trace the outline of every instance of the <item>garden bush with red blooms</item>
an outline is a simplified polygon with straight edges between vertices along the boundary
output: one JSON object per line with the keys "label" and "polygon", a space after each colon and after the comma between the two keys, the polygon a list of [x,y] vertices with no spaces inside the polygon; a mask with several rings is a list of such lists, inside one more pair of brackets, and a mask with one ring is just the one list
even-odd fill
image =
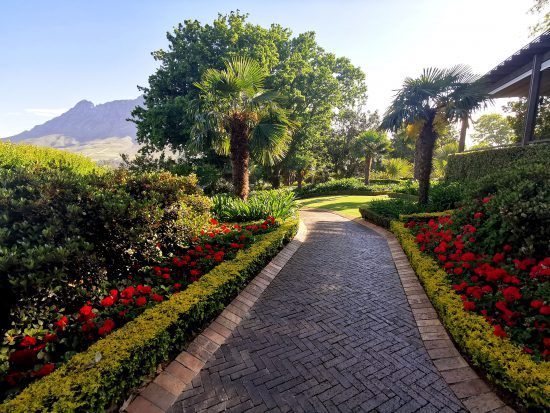
{"label": "garden bush with red blooms", "polygon": [[[514,232],[508,230],[506,221],[507,217],[503,212],[506,202],[497,194],[471,202],[451,216],[446,216],[424,222],[410,221],[404,225],[411,229],[421,250],[435,258],[448,274],[454,290],[460,295],[465,310],[475,312],[484,316],[487,322],[493,326],[494,334],[499,337],[508,337],[536,360],[550,360],[550,256],[544,254],[547,247],[547,239],[529,238],[530,245],[526,249],[525,240],[519,240]],[[488,237],[488,233],[499,234],[501,242],[496,244],[494,235]],[[524,256],[527,251],[532,252],[533,256]]]}
{"label": "garden bush with red blooms", "polygon": [[126,279],[105,288],[92,299],[84,302],[78,312],[67,314],[59,314],[46,326],[35,329],[34,333],[17,336],[7,336],[4,341],[8,361],[2,382],[2,390],[4,395],[16,392],[35,379],[51,373],[57,366],[102,337],[136,317],[146,309],[164,300],[173,294],[183,290],[221,262],[233,259],[239,250],[249,247],[257,236],[271,231],[279,225],[272,216],[262,222],[242,226],[221,224],[212,218],[210,228],[202,231],[199,236],[193,238],[190,246],[157,265],[145,266]]}

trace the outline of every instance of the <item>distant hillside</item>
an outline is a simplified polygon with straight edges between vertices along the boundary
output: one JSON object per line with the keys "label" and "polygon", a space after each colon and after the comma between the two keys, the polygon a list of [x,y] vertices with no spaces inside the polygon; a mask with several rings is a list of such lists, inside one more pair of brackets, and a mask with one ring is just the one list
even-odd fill
{"label": "distant hillside", "polygon": [[139,147],[136,142],[136,127],[134,123],[127,121],[136,105],[144,105],[142,96],[132,100],[118,100],[96,105],[89,101],[85,100],[80,101],[72,108],[61,115],[31,129],[9,138],[13,142],[22,142],[41,146],[54,147],[84,154],[97,161],[118,162],[120,153],[135,154]]}
{"label": "distant hillside", "polygon": [[59,116],[20,134],[14,136],[9,139],[15,142],[52,135],[60,135],[75,139],[82,144],[90,140],[101,139],[109,137],[123,137],[130,136],[134,142],[137,134],[135,124],[126,120],[130,117],[131,111],[138,105],[143,105],[143,100],[141,96],[133,100],[118,100],[97,105],[85,100],[78,102],[73,108]]}

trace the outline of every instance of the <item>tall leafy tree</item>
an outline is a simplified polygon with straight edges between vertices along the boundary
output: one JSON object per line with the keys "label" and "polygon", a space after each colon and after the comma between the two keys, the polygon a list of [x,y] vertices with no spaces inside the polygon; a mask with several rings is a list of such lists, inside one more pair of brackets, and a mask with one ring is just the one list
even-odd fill
{"label": "tall leafy tree", "polygon": [[[276,24],[266,28],[249,23],[245,14],[233,11],[227,15],[221,15],[211,24],[202,25],[197,21],[189,20],[177,26],[173,32],[167,34],[169,45],[167,49],[154,52],[153,57],[159,64],[158,70],[149,77],[149,86],[140,88],[144,93],[145,105],[133,111],[133,120],[137,125],[139,142],[153,149],[169,148],[188,151],[193,123],[192,106],[200,91],[193,84],[200,81],[202,73],[209,68],[224,70],[224,61],[238,55],[248,57],[258,62],[266,71],[265,87],[277,91],[281,97],[280,105],[296,125],[285,159],[277,162],[268,169],[273,182],[277,183],[282,171],[289,168],[300,151],[307,150],[319,161],[323,159],[322,140],[328,135],[335,114],[346,108],[364,103],[366,96],[365,74],[347,59],[328,53],[318,45],[313,32],[306,32],[293,37],[291,31]],[[200,160],[207,159],[219,165],[219,155],[205,144],[205,149],[194,158]]]}
{"label": "tall leafy tree", "polygon": [[367,186],[370,182],[370,172],[372,168],[372,164],[373,160],[378,158],[387,153],[389,149],[390,141],[385,133],[373,130],[369,130],[359,134],[358,140],[359,152],[364,155],[364,182]]}
{"label": "tall leafy tree", "polygon": [[264,89],[266,74],[258,62],[244,57],[236,57],[226,62],[226,68],[222,70],[206,69],[200,82],[194,84],[200,90],[198,104],[192,111],[195,119],[191,134],[197,147],[201,147],[208,137],[216,152],[223,154],[229,153],[231,158],[233,183],[235,194],[243,199],[248,198],[249,188],[249,165],[251,153],[260,164],[271,165],[285,154],[290,137],[291,123],[282,109],[277,105],[275,92]]}
{"label": "tall leafy tree", "polygon": [[419,125],[419,133],[416,143],[418,149],[415,161],[418,165],[419,195],[419,203],[426,204],[428,200],[433,153],[439,130],[441,126],[461,119],[466,109],[471,110],[480,107],[487,98],[484,85],[476,81],[477,77],[472,74],[469,68],[460,65],[447,69],[429,68],[424,70],[421,76],[415,79],[407,78],[388,109],[381,124],[382,128],[395,131],[407,124],[414,124]]}
{"label": "tall leafy tree", "polygon": [[[525,125],[525,120],[527,112],[527,98],[521,98],[518,100],[508,102],[502,109],[508,114],[506,118],[513,130],[516,138],[515,141],[520,141],[523,137]],[[542,139],[546,139],[550,138],[550,97],[541,97],[539,104],[535,123],[534,138],[535,140]]]}
{"label": "tall leafy tree", "polygon": [[478,120],[474,122],[474,132],[471,137],[474,143],[489,146],[497,146],[509,144],[517,140],[513,129],[505,117],[497,113],[487,114],[480,116]]}

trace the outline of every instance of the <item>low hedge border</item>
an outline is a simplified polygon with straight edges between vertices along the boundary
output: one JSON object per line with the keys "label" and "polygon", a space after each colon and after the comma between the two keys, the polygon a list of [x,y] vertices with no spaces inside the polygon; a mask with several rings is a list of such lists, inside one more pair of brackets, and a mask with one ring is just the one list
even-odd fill
{"label": "low hedge border", "polygon": [[357,190],[342,190],[338,191],[322,192],[309,193],[305,195],[301,195],[297,194],[295,199],[306,199],[323,196],[353,195],[375,196],[386,195],[391,198],[397,198],[406,199],[414,201],[418,201],[418,196],[415,195],[396,192],[386,191]]}
{"label": "low hedge border", "polygon": [[449,216],[454,210],[445,210],[447,211],[433,212],[425,212],[409,214],[399,214],[399,220],[402,221],[412,220],[421,221],[427,221],[433,218],[437,218],[443,216]]}
{"label": "low hedge border", "polygon": [[447,330],[463,351],[468,354],[474,364],[482,368],[491,380],[505,389],[517,395],[520,401],[528,407],[535,408],[543,410],[550,407],[550,362],[536,363],[516,345],[509,340],[500,338],[495,336],[489,324],[481,316],[465,311],[459,296],[452,289],[446,274],[433,259],[425,255],[419,250],[413,237],[409,230],[404,227],[402,221],[392,221],[390,228],[400,243],[431,301]]}
{"label": "low hedge border", "polygon": [[297,233],[299,220],[295,218],[287,221],[274,231],[263,236],[246,251],[240,251],[235,259],[220,264],[184,291],[174,295],[168,300],[158,304],[107,337],[95,343],[86,351],[78,354],[60,368],[48,376],[32,384],[16,397],[0,405],[0,413],[96,411],[102,411],[111,405],[122,400],[127,390],[141,384],[143,377],[153,373],[159,363],[167,360],[170,354],[181,349],[191,337],[193,329],[198,328],[218,314],[257,272]]}
{"label": "low hedge border", "polygon": [[377,213],[369,209],[365,206],[359,207],[359,211],[363,219],[364,219],[374,224],[382,227],[388,229],[390,228],[391,219],[387,217]]}

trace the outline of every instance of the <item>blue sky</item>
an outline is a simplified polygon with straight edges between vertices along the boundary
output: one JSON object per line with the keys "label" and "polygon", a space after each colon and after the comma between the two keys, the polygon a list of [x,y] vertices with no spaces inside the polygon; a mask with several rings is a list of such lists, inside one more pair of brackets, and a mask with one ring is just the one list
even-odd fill
{"label": "blue sky", "polygon": [[218,13],[238,9],[249,14],[252,22],[264,25],[274,22],[290,28],[295,33],[311,30],[316,31],[319,44],[327,50],[349,58],[366,72],[369,91],[368,109],[383,111],[405,76],[416,76],[423,67],[433,66],[444,67],[459,63],[469,64],[477,73],[484,73],[529,41],[528,27],[537,18],[527,13],[532,0],[336,0],[254,1],[116,0],[107,1],[61,0],[49,1],[27,0],[23,1],[3,1],[0,8],[0,138],[18,133],[61,113],[83,98],[98,103],[118,99],[133,98],[139,95],[136,85],[146,85],[148,76],[154,72],[156,66],[149,52],[167,46],[165,33],[178,23],[190,18],[206,23],[212,21]]}

